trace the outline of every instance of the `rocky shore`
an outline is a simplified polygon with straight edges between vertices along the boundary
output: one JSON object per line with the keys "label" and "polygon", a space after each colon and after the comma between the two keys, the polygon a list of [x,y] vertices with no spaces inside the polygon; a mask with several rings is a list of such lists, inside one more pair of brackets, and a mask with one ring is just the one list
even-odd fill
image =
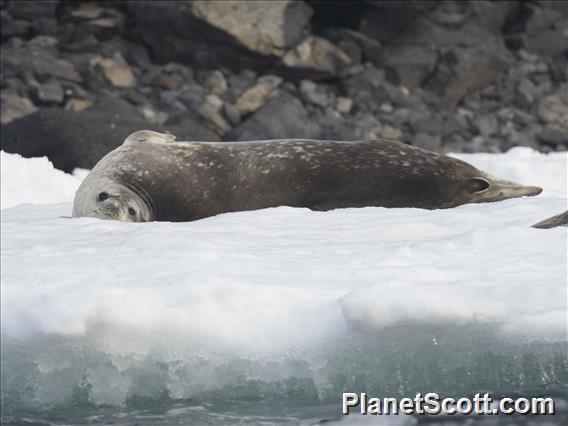
{"label": "rocky shore", "polygon": [[438,152],[502,152],[514,146],[527,146],[546,152],[568,149],[568,3],[559,1],[358,1],[282,1],[278,2],[244,1],[128,1],[98,2],[58,1],[1,1],[1,149],[27,156],[48,156],[57,168],[68,171],[76,167],[90,168],[102,155],[121,143],[129,132],[144,128],[171,132],[183,140],[245,140],[295,137],[350,140],[368,138],[395,139]]}

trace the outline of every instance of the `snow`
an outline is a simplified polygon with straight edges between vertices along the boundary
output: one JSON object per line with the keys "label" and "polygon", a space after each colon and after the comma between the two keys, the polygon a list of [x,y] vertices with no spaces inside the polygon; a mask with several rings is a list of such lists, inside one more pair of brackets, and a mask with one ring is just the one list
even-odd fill
{"label": "snow", "polygon": [[24,158],[17,154],[10,154],[0,150],[0,164],[2,188],[0,205],[2,209],[25,203],[36,204],[48,204],[73,200],[74,195],[81,181],[86,176],[87,170],[77,169],[72,176],[54,168],[53,164],[46,158]]}
{"label": "snow", "polygon": [[[91,398],[100,403],[123,404],[133,386],[130,368],[146,357],[193,367],[191,382],[173,378],[171,370],[164,383],[173,397],[194,397],[196,392],[232,384],[233,376],[209,367],[236,355],[241,359],[263,361],[262,367],[233,366],[235,371],[270,382],[304,374],[314,381],[320,392],[332,380],[324,372],[330,360],[314,353],[330,341],[338,342],[353,329],[386,330],[411,324],[421,327],[454,327],[458,335],[471,326],[488,327],[498,340],[521,342],[567,342],[567,228],[537,230],[529,225],[567,209],[567,153],[541,154],[525,148],[516,148],[504,154],[462,154],[457,156],[498,177],[545,188],[540,196],[486,204],[472,204],[446,210],[363,208],[321,212],[285,207],[221,215],[190,223],[125,223],[88,218],[70,219],[71,201],[81,178],[58,171],[45,158],[27,159],[2,152],[2,291],[1,304],[3,351],[16,353],[25,346],[39,372],[32,383],[50,383],[50,373],[74,364],[78,353],[102,353],[110,363],[67,374],[68,379],[56,379],[48,390],[37,390],[31,403],[58,401],[70,392],[73,381],[89,375]],[[196,356],[208,366],[205,372],[194,366]],[[310,367],[302,367],[285,360],[300,360]]]}

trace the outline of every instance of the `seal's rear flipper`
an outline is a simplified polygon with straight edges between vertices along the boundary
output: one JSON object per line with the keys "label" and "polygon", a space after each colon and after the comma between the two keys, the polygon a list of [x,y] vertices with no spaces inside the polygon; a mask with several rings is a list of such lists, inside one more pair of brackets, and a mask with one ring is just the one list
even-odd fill
{"label": "seal's rear flipper", "polygon": [[535,186],[526,186],[513,182],[497,178],[487,173],[482,172],[481,176],[472,178],[472,181],[470,187],[470,191],[473,192],[473,202],[481,203],[486,202],[500,201],[506,199],[527,196],[536,196],[542,192],[542,188]]}
{"label": "seal's rear flipper", "polygon": [[568,226],[568,210],[564,212],[532,225],[533,228],[546,229],[561,226]]}
{"label": "seal's rear flipper", "polygon": [[175,142],[176,138],[175,136],[171,134],[161,133],[149,130],[141,130],[133,133],[128,136],[124,141],[123,145],[140,143],[144,142],[157,143],[170,143]]}

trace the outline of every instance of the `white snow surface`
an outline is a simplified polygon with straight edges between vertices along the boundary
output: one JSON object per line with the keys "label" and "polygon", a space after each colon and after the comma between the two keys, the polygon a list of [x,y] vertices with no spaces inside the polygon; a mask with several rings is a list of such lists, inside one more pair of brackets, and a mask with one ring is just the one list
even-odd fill
{"label": "white snow surface", "polygon": [[0,150],[1,190],[1,200],[0,205],[2,209],[26,203],[33,204],[50,204],[73,200],[74,194],[82,180],[87,174],[87,170],[77,169],[72,176],[54,168],[53,164],[45,157],[37,158],[25,158],[17,154],[10,154]]}
{"label": "white snow surface", "polygon": [[566,341],[567,295],[567,228],[540,230],[529,225],[567,209],[567,153],[543,154],[519,147],[504,154],[462,154],[458,157],[498,177],[545,188],[540,196],[486,204],[473,204],[445,210],[365,208],[315,212],[308,209],[283,207],[255,211],[225,214],[190,223],[125,223],[88,218],[70,219],[72,197],[81,179],[56,170],[45,158],[25,159],[17,155],[2,153],[1,324],[3,338],[34,340],[52,336],[83,337],[99,349],[116,354],[146,354],[156,350],[180,357],[189,349],[267,353],[303,349],[358,322],[377,329],[402,322],[443,323],[492,322],[499,331],[509,336]]}

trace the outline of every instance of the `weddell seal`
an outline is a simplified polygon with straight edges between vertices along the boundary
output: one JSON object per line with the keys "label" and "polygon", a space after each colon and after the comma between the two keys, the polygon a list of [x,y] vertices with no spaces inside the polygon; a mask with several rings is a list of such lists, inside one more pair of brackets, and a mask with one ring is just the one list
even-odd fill
{"label": "weddell seal", "polygon": [[75,196],[73,217],[87,216],[126,221],[191,221],[226,212],[253,210],[284,205],[319,210],[364,206],[411,207],[430,209],[448,208],[467,203],[489,202],[524,196],[537,195],[542,191],[540,187],[526,186],[498,179],[460,160],[393,141],[377,140],[347,142],[293,139],[243,142],[176,142],[173,135],[144,130],[130,134],[122,145],[108,154],[98,162],[81,184]]}

